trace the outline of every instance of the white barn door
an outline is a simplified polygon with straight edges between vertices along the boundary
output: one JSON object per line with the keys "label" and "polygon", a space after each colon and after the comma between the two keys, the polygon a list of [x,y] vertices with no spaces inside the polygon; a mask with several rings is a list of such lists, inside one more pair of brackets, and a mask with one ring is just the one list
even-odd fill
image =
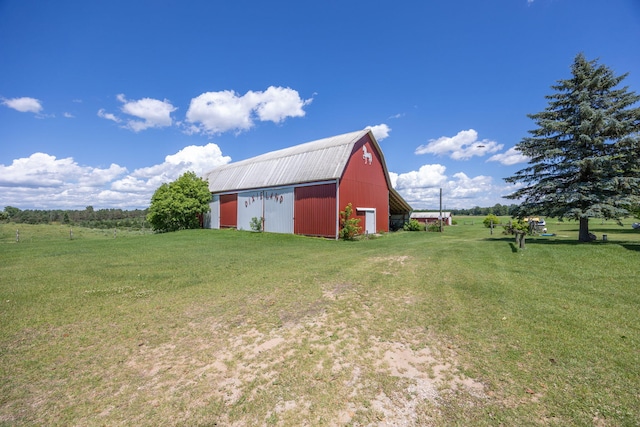
{"label": "white barn door", "polygon": [[271,232],[293,234],[294,230],[293,218],[294,212],[294,190],[291,186],[287,188],[282,188],[268,189],[263,191],[264,214],[264,231]]}
{"label": "white barn door", "polygon": [[255,217],[259,219],[263,217],[263,195],[262,191],[251,191],[251,192],[238,193],[237,206],[237,229],[242,230],[251,230],[251,220]]}
{"label": "white barn door", "polygon": [[376,229],[376,208],[356,208],[356,210],[365,213],[365,223],[362,230],[363,234],[375,234],[377,230]]}
{"label": "white barn door", "polygon": [[210,203],[210,212],[205,215],[204,222],[204,228],[219,229],[220,227],[220,216],[219,214],[220,210],[219,195],[213,195],[212,200]]}

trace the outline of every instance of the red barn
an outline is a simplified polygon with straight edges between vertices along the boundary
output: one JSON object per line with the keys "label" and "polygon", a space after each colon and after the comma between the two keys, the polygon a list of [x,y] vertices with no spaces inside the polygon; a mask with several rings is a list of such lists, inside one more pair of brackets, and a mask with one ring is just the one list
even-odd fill
{"label": "red barn", "polygon": [[227,228],[232,227],[250,231],[252,218],[262,219],[263,230],[269,232],[290,233],[337,238],[340,228],[339,213],[351,202],[354,216],[361,219],[362,233],[386,232],[408,221],[411,209],[407,202],[392,188],[384,158],[378,143],[370,130],[362,130],[306,143],[218,167],[204,176],[212,193],[211,212],[205,217],[204,226],[210,228]]}

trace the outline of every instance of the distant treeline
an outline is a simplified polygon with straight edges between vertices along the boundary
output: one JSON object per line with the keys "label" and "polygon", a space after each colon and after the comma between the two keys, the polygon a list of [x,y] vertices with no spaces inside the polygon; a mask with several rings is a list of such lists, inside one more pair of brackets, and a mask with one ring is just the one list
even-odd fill
{"label": "distant treeline", "polygon": [[[92,206],[88,206],[83,210],[23,210],[8,205],[0,214],[0,220],[16,223],[39,224],[66,224],[100,229],[121,228],[141,229],[150,227],[146,222],[147,209],[142,210],[102,209],[95,210]],[[469,209],[444,209],[456,216],[462,216],[466,215],[483,216],[490,214],[501,216],[510,216],[517,205],[505,205],[497,204],[492,207],[476,207]]]}
{"label": "distant treeline", "polygon": [[[481,207],[477,206],[473,208],[467,209],[443,209],[443,211],[451,212],[455,216],[471,215],[476,216],[485,216],[491,214],[498,216],[511,216],[517,206],[516,204],[506,205],[497,204],[492,207]],[[436,211],[432,209],[430,210],[423,210],[426,211]]]}
{"label": "distant treeline", "polygon": [[1,220],[17,223],[38,224],[54,224],[54,223],[104,229],[117,228],[126,228],[137,229],[148,228],[149,226],[146,222],[147,209],[141,210],[103,209],[95,210],[91,205],[82,210],[22,210],[8,205],[0,215]]}

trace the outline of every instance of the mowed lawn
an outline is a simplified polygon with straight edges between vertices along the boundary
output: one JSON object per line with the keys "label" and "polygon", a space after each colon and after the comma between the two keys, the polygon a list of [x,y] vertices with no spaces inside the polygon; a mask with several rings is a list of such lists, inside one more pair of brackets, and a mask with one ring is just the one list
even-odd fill
{"label": "mowed lawn", "polygon": [[458,217],[458,226],[446,227],[444,233],[400,232],[369,240],[345,242],[286,235],[218,230],[193,230],[162,235],[77,229],[61,226],[0,225],[0,425],[191,425],[196,426],[481,425],[556,425],[631,426],[640,424],[640,232],[611,223],[591,222],[591,228],[599,240],[591,244],[577,244],[577,224],[548,221],[548,230],[557,236],[527,238],[526,250],[517,250],[512,238],[482,227],[481,218]]}

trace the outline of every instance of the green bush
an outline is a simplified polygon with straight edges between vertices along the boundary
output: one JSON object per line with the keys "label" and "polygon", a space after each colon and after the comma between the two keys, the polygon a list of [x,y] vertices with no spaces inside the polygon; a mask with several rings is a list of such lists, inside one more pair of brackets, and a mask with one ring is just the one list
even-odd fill
{"label": "green bush", "polygon": [[359,227],[360,219],[351,217],[353,210],[352,205],[350,202],[345,208],[345,210],[340,212],[340,220],[342,228],[340,230],[339,235],[341,239],[348,240],[354,240],[355,236],[361,231],[361,227]]}
{"label": "green bush", "polygon": [[437,222],[429,224],[427,227],[427,231],[430,232],[440,232],[440,223],[438,220]]}
{"label": "green bush", "polygon": [[256,217],[252,217],[251,221],[250,222],[250,227],[252,231],[257,232],[261,232],[262,230],[262,225],[263,219],[261,216],[260,218]]}
{"label": "green bush", "polygon": [[483,221],[483,223],[486,228],[490,228],[492,223],[495,227],[496,226],[500,224],[500,220],[497,216],[493,214],[488,214]]}
{"label": "green bush", "polygon": [[421,225],[419,221],[415,219],[410,219],[409,221],[404,223],[403,229],[406,231],[419,231],[422,229],[424,229]]}

